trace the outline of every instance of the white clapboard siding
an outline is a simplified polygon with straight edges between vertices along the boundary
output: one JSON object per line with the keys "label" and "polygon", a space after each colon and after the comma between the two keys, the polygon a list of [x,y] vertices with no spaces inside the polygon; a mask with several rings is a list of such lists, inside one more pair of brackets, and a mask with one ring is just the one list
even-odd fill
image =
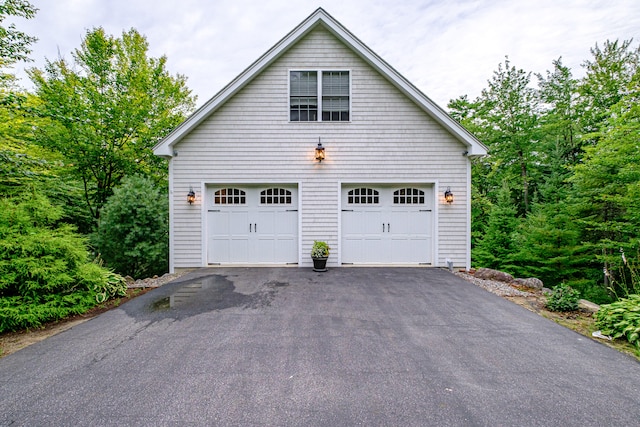
{"label": "white clapboard siding", "polygon": [[[467,211],[469,159],[464,156],[465,146],[374,69],[320,25],[309,33],[174,146],[176,154],[172,159],[172,268],[204,266],[202,190],[206,184],[239,182],[249,184],[280,182],[298,184],[301,201],[299,248],[301,265],[311,265],[309,254],[313,240],[327,240],[335,253],[339,253],[340,183],[434,183],[437,196],[436,265],[443,266],[448,257],[459,267],[468,264],[469,215]],[[351,74],[351,123],[289,123],[288,82],[289,71],[297,69],[322,69],[349,70]],[[326,160],[319,164],[312,158],[319,137],[326,149]],[[191,186],[198,192],[198,200],[192,207],[186,203],[186,195]],[[455,194],[455,203],[447,206],[442,194],[448,186]],[[331,256],[329,265],[336,265],[339,257]]]}

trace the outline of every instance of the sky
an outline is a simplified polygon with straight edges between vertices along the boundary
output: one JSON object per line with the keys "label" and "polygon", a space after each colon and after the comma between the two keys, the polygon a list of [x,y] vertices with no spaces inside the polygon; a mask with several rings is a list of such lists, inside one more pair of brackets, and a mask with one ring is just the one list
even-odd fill
{"label": "sky", "polygon": [[[570,67],[577,78],[584,74],[581,64],[592,57],[589,49],[606,41],[634,39],[634,46],[640,45],[640,0],[319,0],[315,2],[278,0],[30,0],[39,10],[34,20],[13,19],[20,30],[39,39],[33,47],[29,67],[44,68],[45,59],[54,60],[61,56],[71,61],[71,53],[79,47],[86,31],[102,26],[106,32],[119,37],[123,31],[134,28],[147,37],[150,57],[166,55],[169,73],[186,75],[188,86],[198,98],[197,105],[203,104],[317,9],[321,7],[441,107],[445,107],[450,100],[466,94],[472,99],[478,96],[507,55],[512,65],[528,72],[546,74],[552,67],[552,60],[562,57],[563,64]],[[14,69],[22,87],[32,88],[23,66],[18,64]]]}

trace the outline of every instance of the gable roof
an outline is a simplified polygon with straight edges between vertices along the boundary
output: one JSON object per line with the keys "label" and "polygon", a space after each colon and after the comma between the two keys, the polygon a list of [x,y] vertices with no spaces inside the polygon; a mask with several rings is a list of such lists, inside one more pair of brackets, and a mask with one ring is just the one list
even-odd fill
{"label": "gable roof", "polygon": [[452,133],[457,139],[467,146],[467,156],[481,156],[487,154],[487,149],[482,143],[429,98],[413,85],[326,12],[322,8],[318,9],[246,69],[232,81],[197,110],[153,148],[154,154],[165,157],[173,157],[173,146],[252,80],[256,76],[281,56],[291,47],[320,24],[351,49],[366,62],[390,81],[394,86],[411,99],[431,117]]}

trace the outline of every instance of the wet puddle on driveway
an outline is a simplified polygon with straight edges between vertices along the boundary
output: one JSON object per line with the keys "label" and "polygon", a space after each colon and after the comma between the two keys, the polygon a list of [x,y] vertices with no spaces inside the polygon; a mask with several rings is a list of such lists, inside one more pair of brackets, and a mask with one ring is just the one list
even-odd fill
{"label": "wet puddle on driveway", "polygon": [[151,304],[152,311],[180,310],[188,310],[196,313],[204,311],[221,310],[235,307],[246,308],[258,308],[270,305],[280,288],[288,286],[288,283],[284,283],[272,281],[261,284],[255,293],[248,294],[237,292],[233,281],[226,276],[212,275],[185,283],[169,295],[155,301]]}

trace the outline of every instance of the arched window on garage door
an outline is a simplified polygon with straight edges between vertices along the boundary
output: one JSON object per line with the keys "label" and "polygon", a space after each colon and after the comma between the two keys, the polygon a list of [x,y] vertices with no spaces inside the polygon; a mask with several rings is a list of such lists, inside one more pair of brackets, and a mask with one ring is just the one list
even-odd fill
{"label": "arched window on garage door", "polygon": [[393,203],[402,205],[415,204],[425,204],[425,195],[424,191],[416,188],[404,188],[394,191],[393,196]]}
{"label": "arched window on garage door", "polygon": [[246,194],[243,190],[235,188],[224,188],[216,191],[214,195],[214,204],[219,205],[231,205],[246,204]]}
{"label": "arched window on garage door", "polygon": [[292,191],[282,188],[270,188],[260,192],[260,203],[268,205],[277,205],[292,204]]}
{"label": "arched window on garage door", "polygon": [[349,204],[379,204],[379,192],[375,189],[363,187],[364,188],[356,188],[349,191],[347,200]]}

